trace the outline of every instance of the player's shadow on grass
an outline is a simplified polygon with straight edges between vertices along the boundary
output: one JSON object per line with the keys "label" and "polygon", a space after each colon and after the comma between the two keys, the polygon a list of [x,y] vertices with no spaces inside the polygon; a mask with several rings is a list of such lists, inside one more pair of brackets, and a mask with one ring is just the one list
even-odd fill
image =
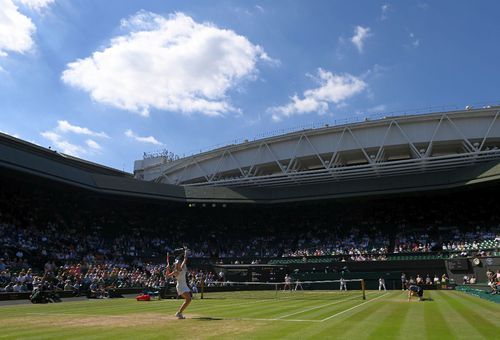
{"label": "player's shadow on grass", "polygon": [[219,321],[224,320],[223,318],[211,317],[194,317],[191,319],[201,321]]}

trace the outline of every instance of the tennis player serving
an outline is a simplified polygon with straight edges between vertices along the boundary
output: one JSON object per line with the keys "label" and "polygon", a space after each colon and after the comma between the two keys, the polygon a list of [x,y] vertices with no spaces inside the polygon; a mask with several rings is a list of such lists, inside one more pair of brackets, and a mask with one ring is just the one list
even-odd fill
{"label": "tennis player serving", "polygon": [[175,315],[179,319],[185,319],[182,313],[183,313],[190,303],[192,298],[192,294],[190,289],[187,283],[187,266],[186,268],[187,260],[187,249],[184,250],[184,257],[182,263],[178,257],[174,263],[174,269],[171,273],[170,270],[169,265],[167,265],[167,277],[175,277],[177,282],[176,285],[177,294],[185,299],[179,310]]}

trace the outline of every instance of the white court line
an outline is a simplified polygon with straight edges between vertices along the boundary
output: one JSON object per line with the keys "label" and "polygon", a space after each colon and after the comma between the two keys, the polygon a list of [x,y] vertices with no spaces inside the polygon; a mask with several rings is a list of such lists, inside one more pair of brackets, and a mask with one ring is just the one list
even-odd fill
{"label": "white court line", "polygon": [[316,309],[322,308],[328,306],[333,305],[344,302],[356,299],[356,298],[360,298],[357,295],[350,298],[345,299],[318,306],[317,306],[303,310],[285,315],[277,318],[275,319],[280,319],[295,315],[303,313]]}
{"label": "white court line", "polygon": [[[256,321],[276,321],[299,322],[321,322],[321,320],[292,319],[285,319],[287,320],[279,319],[253,318],[241,318],[233,317],[235,318],[227,317],[209,316],[213,319],[230,320]],[[91,317],[103,317],[104,315],[85,314],[79,313],[25,313],[25,315],[53,316],[70,316]],[[131,316],[125,315],[105,315],[105,317],[118,318],[128,318]],[[198,319],[204,317],[191,317],[190,318],[188,314],[187,319]]]}
{"label": "white court line", "polygon": [[[307,319],[283,319],[286,317],[302,313],[311,310],[335,304],[352,300],[359,297],[358,296],[334,302],[320,306],[318,306],[283,316],[275,318],[250,318],[226,317],[212,316],[210,317],[215,319],[232,320],[255,321],[274,321],[297,322],[323,322],[330,319],[334,317],[342,314],[368,303],[383,297],[390,293],[384,293],[384,294],[371,300],[362,303],[340,312],[332,315],[326,318],[321,320]],[[30,313],[24,313],[24,315],[56,316],[75,316],[98,317],[102,317],[103,315],[88,314],[80,313],[53,313],[49,312],[43,313],[32,312]],[[130,317],[127,315],[106,315],[106,317],[119,318],[123,318]],[[266,300],[259,300],[254,303],[268,301]],[[368,295],[375,294],[375,292],[371,293],[366,294]]]}
{"label": "white court line", "polygon": [[[250,298],[253,300],[248,302],[238,303],[234,302],[229,304],[213,305],[212,306],[200,305],[196,304],[196,311],[202,311],[208,309],[217,309],[221,307],[225,307],[244,306],[255,304],[268,304],[268,303],[272,304],[276,304],[277,300],[278,301],[299,301],[295,299],[284,299],[276,298],[262,299],[258,299]],[[201,301],[212,301],[216,300],[221,301],[221,299],[217,298],[211,299],[213,298],[206,298],[208,299],[198,300]],[[236,300],[238,300],[234,298],[229,298],[226,300],[232,300],[230,299]],[[161,300],[164,301],[168,301],[166,300]],[[176,301],[178,300],[174,300],[172,301]],[[297,302],[294,304],[299,303]]]}
{"label": "white court line", "polygon": [[390,293],[384,293],[384,294],[371,300],[364,302],[348,309],[337,313],[330,316],[324,319],[320,320],[320,322],[323,322],[328,320],[334,317],[345,313],[349,311],[359,307],[363,305],[371,302],[381,298]]}
{"label": "white court line", "polygon": [[[248,305],[261,303],[264,304],[270,303],[274,304],[279,303],[277,304],[281,303],[276,301],[284,301],[285,300],[275,299],[260,299],[251,302],[241,303],[235,304],[235,303],[228,305],[223,305],[203,306],[199,306],[201,307],[196,306],[196,310],[193,311],[196,312],[204,312],[207,310],[211,310],[218,309],[221,307],[234,307],[236,308],[242,306],[248,306]],[[293,307],[292,308],[298,304],[297,300],[287,300],[286,301],[294,301],[296,302],[294,304],[289,307]]]}
{"label": "white court line", "polygon": [[235,318],[227,317],[220,317],[214,316],[210,318],[216,319],[227,320],[231,320],[252,321],[273,321],[294,322],[322,322],[321,320],[305,319],[287,319],[267,318],[243,318],[233,317]]}
{"label": "white court line", "polygon": [[[279,298],[258,299],[254,299],[252,298],[251,297],[252,301],[241,303],[237,303],[236,306],[242,306],[256,304],[261,303],[265,304],[266,303],[276,303],[276,301],[297,301],[297,299],[290,298],[290,299],[285,298],[281,298],[277,297]],[[199,310],[212,309],[216,309],[220,307],[231,307],[235,306],[235,303],[231,303],[229,304],[224,304],[212,306],[204,306],[202,305],[198,307],[199,306],[195,307],[198,308],[197,311]],[[222,300],[232,300],[230,299],[239,300],[236,298],[208,298],[204,299],[200,299],[199,301]],[[164,300],[160,300],[163,301],[179,301],[176,299],[166,299]],[[303,299],[306,300],[308,299]],[[342,300],[345,301],[347,300]]]}
{"label": "white court line", "polygon": [[[274,321],[297,322],[322,322],[325,320],[303,319],[284,319],[284,317],[290,316],[326,306],[351,300],[355,298],[350,298],[339,301],[335,301],[335,302],[320,306],[318,306],[305,310],[279,317],[275,318],[248,318],[242,317],[244,318],[232,317],[223,317],[213,316],[212,318],[227,320],[231,320],[254,321]],[[383,296],[383,295],[373,299],[373,300],[377,299]],[[359,299],[359,295],[354,297]],[[375,294],[375,292],[371,293],[371,294]],[[354,306],[356,307],[362,304]],[[353,309],[352,307],[348,310]],[[366,302],[373,301],[371,300]],[[370,295],[370,293],[366,294]],[[367,302],[361,303],[363,304]],[[388,293],[384,294],[385,295]]]}

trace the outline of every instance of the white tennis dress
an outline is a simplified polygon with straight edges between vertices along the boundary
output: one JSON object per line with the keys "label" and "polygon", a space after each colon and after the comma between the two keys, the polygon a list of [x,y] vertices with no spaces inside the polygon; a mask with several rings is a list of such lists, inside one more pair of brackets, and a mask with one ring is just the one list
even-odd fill
{"label": "white tennis dress", "polygon": [[174,275],[177,281],[176,288],[178,295],[181,295],[186,292],[190,293],[190,289],[186,281],[186,277],[187,269],[185,265],[180,272],[176,272]]}

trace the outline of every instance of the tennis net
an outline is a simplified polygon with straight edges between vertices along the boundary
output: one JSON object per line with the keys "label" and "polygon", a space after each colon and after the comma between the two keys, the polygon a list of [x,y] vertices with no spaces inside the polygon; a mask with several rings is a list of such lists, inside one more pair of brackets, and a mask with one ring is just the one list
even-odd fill
{"label": "tennis net", "polygon": [[319,300],[344,298],[346,295],[359,296],[360,299],[366,299],[364,279],[350,279],[348,280],[308,281],[293,281],[288,284],[284,282],[232,282],[228,281],[224,282],[214,282],[206,286],[202,286],[201,293],[201,298],[206,299],[229,299],[233,298],[238,299],[246,298],[261,299],[321,299]]}

